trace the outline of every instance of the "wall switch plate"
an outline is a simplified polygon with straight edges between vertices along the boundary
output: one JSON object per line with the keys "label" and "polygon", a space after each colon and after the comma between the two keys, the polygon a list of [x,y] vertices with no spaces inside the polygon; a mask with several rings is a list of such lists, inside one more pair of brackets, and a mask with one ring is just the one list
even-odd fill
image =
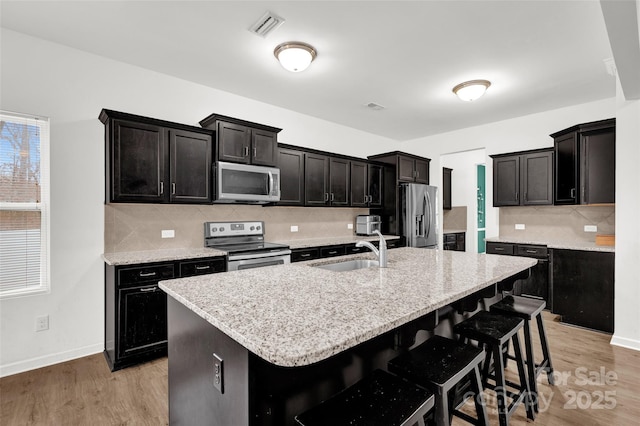
{"label": "wall switch plate", "polygon": [[164,238],[174,238],[175,236],[175,231],[173,230],[162,230],[161,233],[161,237]]}
{"label": "wall switch plate", "polygon": [[224,392],[224,378],[223,361],[221,357],[214,353],[213,355],[214,363],[214,375],[213,379],[214,383],[214,387],[219,390],[222,395]]}
{"label": "wall switch plate", "polygon": [[525,230],[525,224],[515,224],[515,229],[518,230]]}
{"label": "wall switch plate", "polygon": [[353,225],[354,224],[351,223],[347,224],[347,229],[353,229]]}
{"label": "wall switch plate", "polygon": [[298,226],[294,225],[293,224],[290,228],[291,232],[298,232]]}
{"label": "wall switch plate", "polygon": [[597,232],[597,226],[595,225],[585,225],[584,228],[584,232]]}
{"label": "wall switch plate", "polygon": [[40,331],[44,331],[49,329],[49,317],[50,316],[46,315],[44,316],[40,316],[36,318],[36,322],[35,329],[36,332]]}

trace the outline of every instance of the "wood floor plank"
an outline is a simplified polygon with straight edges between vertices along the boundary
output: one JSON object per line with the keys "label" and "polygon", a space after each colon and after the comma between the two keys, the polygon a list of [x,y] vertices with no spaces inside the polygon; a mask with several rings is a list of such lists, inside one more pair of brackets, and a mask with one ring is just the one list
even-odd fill
{"label": "wood floor plank", "polygon": [[[138,366],[111,373],[101,353],[87,357],[7,377],[0,378],[0,425],[168,425],[168,412],[167,359],[163,358]],[[556,386],[549,386],[544,374],[539,377],[540,411],[534,423],[527,421],[524,407],[518,408],[511,419],[511,425],[534,425],[541,426],[638,425],[640,417],[640,352],[609,345],[610,335],[559,324],[555,315],[545,312],[544,319],[556,375]],[[485,390],[491,424],[498,424],[494,393]],[[514,362],[509,362],[507,377],[517,382],[517,371]],[[539,340],[534,337],[534,348],[539,360],[541,355]],[[467,425],[459,419],[454,419],[454,425]],[[472,407],[465,407],[465,411],[473,414]],[[537,335],[537,329],[534,323],[531,330]]]}

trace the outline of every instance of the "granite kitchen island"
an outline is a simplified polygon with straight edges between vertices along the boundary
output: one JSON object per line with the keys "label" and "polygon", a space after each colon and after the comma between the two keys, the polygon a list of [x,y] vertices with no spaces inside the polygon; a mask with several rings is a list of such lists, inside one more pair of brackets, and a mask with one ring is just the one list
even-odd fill
{"label": "granite kitchen island", "polygon": [[314,266],[356,258],[372,258],[372,254],[325,259],[287,265],[201,276],[161,282],[160,286],[168,295],[169,384],[170,424],[248,425],[293,424],[293,415],[318,402],[376,368],[385,367],[386,361],[405,348],[397,343],[402,331],[458,301],[495,287],[499,283],[525,272],[537,262],[533,259],[424,249],[401,248],[389,251],[389,268],[368,268],[345,272],[337,272],[321,269]]}

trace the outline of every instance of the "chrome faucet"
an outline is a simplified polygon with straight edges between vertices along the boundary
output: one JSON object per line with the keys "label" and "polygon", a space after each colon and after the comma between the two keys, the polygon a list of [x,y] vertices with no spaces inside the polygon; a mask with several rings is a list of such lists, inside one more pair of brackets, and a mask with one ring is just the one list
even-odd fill
{"label": "chrome faucet", "polygon": [[379,249],[377,248],[371,243],[367,241],[359,241],[356,243],[356,247],[367,247],[375,254],[378,259],[380,269],[381,268],[387,268],[387,247],[386,242],[383,236],[380,231],[376,230],[374,232],[379,235]]}

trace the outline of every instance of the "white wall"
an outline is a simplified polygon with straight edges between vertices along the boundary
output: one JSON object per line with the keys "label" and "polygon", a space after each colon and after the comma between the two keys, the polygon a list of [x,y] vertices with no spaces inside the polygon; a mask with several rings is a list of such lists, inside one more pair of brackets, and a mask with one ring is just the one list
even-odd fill
{"label": "white wall", "polygon": [[[103,263],[100,256],[103,250],[104,215],[104,128],[97,118],[101,109],[105,108],[194,125],[213,112],[283,128],[278,139],[282,142],[345,154],[362,156],[399,149],[396,142],[238,96],[65,47],[8,30],[1,29],[1,109],[51,117],[51,294],[0,301],[0,376],[6,375],[102,351],[104,335]],[[50,330],[34,333],[35,317],[50,314]]]}

